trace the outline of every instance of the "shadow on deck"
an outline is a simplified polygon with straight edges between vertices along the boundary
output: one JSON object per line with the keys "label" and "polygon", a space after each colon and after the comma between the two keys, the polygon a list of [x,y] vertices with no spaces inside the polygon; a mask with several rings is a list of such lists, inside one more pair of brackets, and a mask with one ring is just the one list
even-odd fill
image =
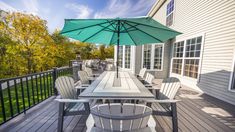
{"label": "shadow on deck", "polygon": [[[230,132],[235,131],[235,106],[229,104],[207,95],[198,93],[190,89],[186,89],[182,88],[178,94],[177,99],[182,100],[177,104],[178,116],[178,121],[179,131],[185,132],[189,132],[191,131],[195,132],[199,131],[201,132],[208,131],[212,132],[216,131],[223,132]],[[8,122],[0,126],[0,131],[5,132],[10,131],[27,132],[32,132],[36,131],[41,132],[47,131],[48,132],[52,132],[57,130],[58,109],[58,105],[56,101],[55,102],[53,97],[34,107],[28,111],[25,115],[23,114]],[[86,116],[71,116],[65,117],[64,124],[64,131],[80,131],[78,132],[86,131]],[[156,130],[164,132],[172,131],[171,124],[171,117],[154,116],[157,124]],[[153,107],[157,105],[154,104]]]}

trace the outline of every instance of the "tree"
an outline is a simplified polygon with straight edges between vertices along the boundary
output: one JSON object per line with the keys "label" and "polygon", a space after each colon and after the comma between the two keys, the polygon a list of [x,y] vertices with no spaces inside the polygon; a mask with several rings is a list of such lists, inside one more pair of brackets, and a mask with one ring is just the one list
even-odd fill
{"label": "tree", "polygon": [[51,43],[52,41],[47,30],[46,23],[47,22],[43,20],[36,16],[20,13],[13,13],[9,15],[8,15],[6,19],[6,23],[8,28],[6,30],[10,36],[12,40],[16,42],[18,47],[19,47],[19,51],[23,60],[21,61],[26,63],[24,64],[27,65],[27,73],[32,73],[33,65],[36,65],[34,64],[38,62],[33,59],[33,57],[35,52],[39,46],[39,45],[47,43]]}

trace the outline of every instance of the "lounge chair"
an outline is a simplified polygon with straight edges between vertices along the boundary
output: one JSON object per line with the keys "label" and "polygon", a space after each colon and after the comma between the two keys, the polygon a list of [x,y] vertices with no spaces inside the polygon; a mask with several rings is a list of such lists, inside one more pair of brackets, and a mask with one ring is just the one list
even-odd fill
{"label": "lounge chair", "polygon": [[78,75],[82,85],[84,86],[85,85],[90,85],[94,80],[94,78],[93,77],[89,77],[88,74],[84,71],[78,71]]}
{"label": "lounge chair", "polygon": [[89,77],[98,77],[100,75],[98,74],[93,74],[92,69],[88,67],[85,67],[85,71]]}
{"label": "lounge chair", "polygon": [[112,104],[107,104],[95,105],[95,106],[91,108],[91,114],[93,118],[93,121],[91,117],[88,117],[87,124],[87,131],[96,132],[100,132],[121,131],[142,132],[154,132],[156,124],[152,116],[151,117],[152,111],[152,109],[144,105],[137,104],[123,103],[125,104],[119,103],[110,103]]}
{"label": "lounge chair", "polygon": [[156,104],[155,105],[155,109],[153,109],[153,115],[170,116],[172,117],[172,123],[173,131],[176,132],[178,131],[177,111],[177,107],[176,104],[178,100],[175,100],[175,97],[178,91],[181,86],[179,79],[173,77],[169,77],[171,78],[164,79],[161,86],[160,90],[157,95],[157,99],[150,99],[146,100],[147,104],[147,106],[151,107],[152,103]]}
{"label": "lounge chair", "polygon": [[[58,127],[57,131],[60,132],[62,132],[63,128],[63,124],[64,116],[83,115],[89,115],[90,113],[89,100],[85,99],[78,99],[78,96],[76,90],[74,86],[74,82],[73,78],[64,76],[57,78],[55,84],[57,89],[60,94],[62,99],[54,99],[59,102],[59,112],[58,123]],[[83,104],[84,105],[83,109],[81,109],[81,105]]]}
{"label": "lounge chair", "polygon": [[142,68],[137,76],[138,79],[140,80],[144,80],[145,73],[147,69],[146,68]]}

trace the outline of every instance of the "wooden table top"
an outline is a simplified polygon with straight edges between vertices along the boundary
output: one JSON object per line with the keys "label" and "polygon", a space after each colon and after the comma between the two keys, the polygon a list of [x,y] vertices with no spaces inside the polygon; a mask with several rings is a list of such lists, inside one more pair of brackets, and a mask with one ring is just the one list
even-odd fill
{"label": "wooden table top", "polygon": [[119,76],[117,79],[116,74],[116,72],[114,71],[105,71],[88,87],[78,96],[81,98],[101,99],[127,99],[154,98],[154,96],[136,77],[136,76],[129,72],[119,72]]}

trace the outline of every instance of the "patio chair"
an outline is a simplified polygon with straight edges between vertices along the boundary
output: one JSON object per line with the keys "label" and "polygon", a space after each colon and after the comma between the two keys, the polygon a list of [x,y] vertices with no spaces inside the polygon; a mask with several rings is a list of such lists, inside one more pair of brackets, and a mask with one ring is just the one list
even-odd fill
{"label": "patio chair", "polygon": [[153,115],[170,116],[172,117],[172,123],[173,131],[176,132],[178,131],[177,111],[177,109],[176,102],[179,100],[175,100],[175,97],[178,91],[181,86],[179,79],[173,77],[169,77],[171,78],[164,79],[161,86],[160,90],[158,93],[157,98],[156,100],[152,99],[146,100],[147,104],[147,106],[151,107],[152,103],[155,103],[155,109],[153,109]]}
{"label": "patio chair", "polygon": [[85,86],[85,85],[89,86],[94,80],[94,78],[93,77],[89,77],[87,73],[84,71],[78,71],[78,75],[80,79],[82,85]]}
{"label": "patio chair", "polygon": [[98,77],[100,75],[98,74],[93,74],[92,69],[88,67],[85,67],[85,71],[89,77]]}
{"label": "patio chair", "polygon": [[137,104],[123,103],[125,104],[119,103],[110,103],[112,104],[107,104],[95,105],[95,106],[91,108],[91,114],[93,118],[93,121],[91,117],[88,117],[87,126],[87,131],[96,132],[104,132],[117,131],[146,132],[151,132],[155,131],[155,128],[156,124],[152,116],[151,117],[152,111],[152,109],[144,105]]}
{"label": "patio chair", "polygon": [[[60,94],[62,99],[54,99],[59,102],[59,108],[58,127],[58,132],[62,132],[63,128],[63,124],[64,116],[83,115],[89,115],[90,113],[89,100],[85,99],[78,99],[78,96],[76,90],[74,86],[74,82],[73,78],[64,76],[63,76],[56,79],[55,85],[57,89]],[[83,104],[83,109],[81,109],[81,105]]]}
{"label": "patio chair", "polygon": [[144,76],[147,69],[146,68],[142,68],[137,76],[138,79],[140,80],[144,80]]}

